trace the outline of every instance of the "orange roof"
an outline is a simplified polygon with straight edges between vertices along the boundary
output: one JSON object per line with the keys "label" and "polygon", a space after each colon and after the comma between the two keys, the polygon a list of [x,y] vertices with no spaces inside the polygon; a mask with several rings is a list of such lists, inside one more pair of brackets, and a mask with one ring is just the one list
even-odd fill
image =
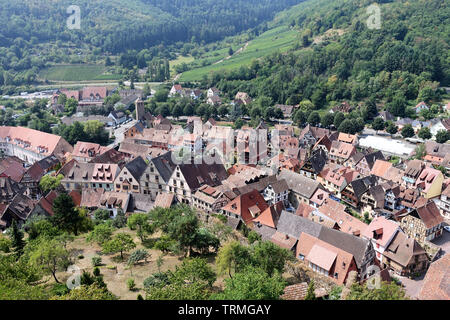
{"label": "orange roof", "polygon": [[22,127],[0,126],[0,137],[4,142],[8,137],[10,144],[18,145],[22,148],[28,150],[32,152],[41,154],[47,156],[52,154],[60,141],[63,140],[60,136],[55,135],[28,128]]}
{"label": "orange roof", "polygon": [[424,158],[425,161],[428,161],[435,164],[441,164],[443,162],[444,158],[436,156],[430,155],[426,155]]}
{"label": "orange roof", "polygon": [[267,208],[255,219],[253,220],[254,224],[258,222],[264,225],[268,226],[275,229],[279,218],[279,212],[276,211],[281,211],[280,204],[282,207],[282,202],[280,202]]}
{"label": "orange roof", "polygon": [[296,215],[301,216],[307,218],[309,217],[310,213],[314,211],[315,209],[312,207],[302,202],[302,203],[299,204],[297,209],[296,211]]}
{"label": "orange roof", "polygon": [[91,158],[101,154],[109,150],[109,148],[100,146],[100,144],[88,142],[77,141],[77,142],[74,147],[72,154],[72,156],[78,157]]}
{"label": "orange roof", "polygon": [[259,213],[264,212],[268,207],[268,206],[263,197],[257,190],[253,190],[253,191],[240,195],[232,201],[222,208],[223,210],[240,216],[245,223],[249,222],[256,218]]}
{"label": "orange roof", "polygon": [[377,159],[373,167],[372,166],[371,174],[372,174],[379,177],[384,177],[386,173],[393,165],[393,164],[387,161],[383,160]]}
{"label": "orange roof", "polygon": [[367,228],[367,224],[345,212],[346,206],[336,201],[330,199],[326,199],[323,205],[318,208],[319,212],[327,216],[337,223],[340,228],[340,231],[358,236]]}
{"label": "orange roof", "polygon": [[347,143],[354,144],[356,141],[357,137],[356,135],[352,135],[347,133],[344,133],[340,132],[338,137],[338,141],[339,141]]}
{"label": "orange roof", "polygon": [[450,300],[450,280],[450,254],[448,253],[440,259],[432,263],[429,268],[425,276],[423,284],[419,294],[419,300]]}

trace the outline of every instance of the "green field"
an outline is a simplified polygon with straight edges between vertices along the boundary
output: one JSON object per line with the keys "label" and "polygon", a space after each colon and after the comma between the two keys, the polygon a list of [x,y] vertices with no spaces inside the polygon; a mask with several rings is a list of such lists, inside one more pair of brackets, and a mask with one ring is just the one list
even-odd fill
{"label": "green field", "polygon": [[56,65],[41,71],[39,75],[41,79],[52,81],[81,81],[104,80],[117,80],[121,78],[121,76],[116,74],[111,74],[107,73],[107,67],[99,65]]}
{"label": "green field", "polygon": [[[270,30],[262,34],[253,40],[250,41],[248,47],[242,52],[229,59],[217,64],[212,64],[204,67],[198,68],[184,72],[180,80],[183,81],[197,81],[201,80],[203,76],[215,71],[224,70],[232,70],[244,65],[248,65],[255,59],[260,58],[277,51],[281,52],[285,52],[293,46],[298,34],[298,31],[293,30],[286,26],[281,26]],[[217,61],[221,59],[220,58],[215,60]]]}

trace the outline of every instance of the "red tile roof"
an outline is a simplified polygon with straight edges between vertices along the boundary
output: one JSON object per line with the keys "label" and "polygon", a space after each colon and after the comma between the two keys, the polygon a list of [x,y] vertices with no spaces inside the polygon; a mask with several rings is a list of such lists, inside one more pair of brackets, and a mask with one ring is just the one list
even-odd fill
{"label": "red tile roof", "polygon": [[444,221],[443,217],[441,215],[439,210],[434,201],[429,201],[427,204],[416,209],[417,212],[420,218],[428,229],[433,227],[436,226]]}
{"label": "red tile roof", "polygon": [[253,220],[268,208],[268,205],[265,201],[263,197],[257,190],[253,190],[253,191],[240,195],[222,208],[223,210],[237,215],[241,217],[244,222],[247,223]]}
{"label": "red tile roof", "polygon": [[450,254],[448,253],[443,257],[436,261],[431,264],[425,276],[423,285],[420,292],[418,296],[420,300],[450,300]]}

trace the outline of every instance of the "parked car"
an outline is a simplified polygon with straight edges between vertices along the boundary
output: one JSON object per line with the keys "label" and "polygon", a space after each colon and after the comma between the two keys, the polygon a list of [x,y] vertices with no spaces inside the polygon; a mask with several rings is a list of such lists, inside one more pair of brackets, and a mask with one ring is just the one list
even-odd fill
{"label": "parked car", "polygon": [[450,226],[444,226],[444,229],[448,232],[450,232]]}

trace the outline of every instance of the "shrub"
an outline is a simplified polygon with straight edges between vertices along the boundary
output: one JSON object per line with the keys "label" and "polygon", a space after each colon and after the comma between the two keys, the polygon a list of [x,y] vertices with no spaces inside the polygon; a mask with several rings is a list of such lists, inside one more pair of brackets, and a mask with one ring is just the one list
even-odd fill
{"label": "shrub", "polygon": [[131,253],[128,260],[128,264],[131,265],[136,264],[143,260],[147,261],[147,257],[148,259],[150,255],[148,253],[145,249],[137,249]]}
{"label": "shrub", "polygon": [[248,236],[248,240],[250,244],[251,244],[257,241],[261,240],[261,236],[253,230],[249,232]]}
{"label": "shrub", "polygon": [[136,285],[134,279],[131,278],[127,280],[127,286],[130,291],[134,291],[136,289]]}
{"label": "shrub", "polygon": [[100,270],[98,267],[95,267],[93,271],[93,275],[97,277],[99,277],[101,275]]}
{"label": "shrub", "polygon": [[102,264],[102,260],[101,257],[95,256],[96,257],[92,257],[91,262],[92,260],[92,266],[95,267],[100,266]]}
{"label": "shrub", "polygon": [[162,272],[158,272],[153,274],[149,277],[144,280],[143,284],[145,289],[147,290],[153,287],[161,287],[165,285],[169,284],[168,274]]}

